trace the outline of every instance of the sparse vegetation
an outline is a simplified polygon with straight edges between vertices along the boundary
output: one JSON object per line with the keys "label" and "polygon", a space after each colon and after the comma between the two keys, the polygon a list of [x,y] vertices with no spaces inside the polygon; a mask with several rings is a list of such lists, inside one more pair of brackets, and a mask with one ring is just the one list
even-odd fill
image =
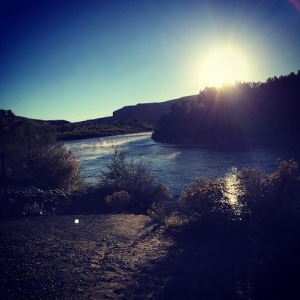
{"label": "sparse vegetation", "polygon": [[112,118],[106,118],[109,120],[96,122],[91,121],[87,121],[74,123],[62,124],[53,124],[51,127],[52,132],[54,133],[57,139],[62,140],[71,140],[91,138],[110,136],[116,135],[136,133],[142,132],[153,131],[153,124],[148,122],[135,119],[119,120],[115,119],[111,117]]}
{"label": "sparse vegetation", "polygon": [[190,225],[191,221],[191,219],[187,216],[183,214],[177,213],[173,213],[165,217],[165,223],[167,227],[168,228],[174,231],[183,231]]}
{"label": "sparse vegetation", "polygon": [[270,222],[274,225],[278,223],[286,222],[292,218],[295,205],[295,201],[300,195],[300,183],[298,175],[298,165],[293,159],[288,161],[282,161],[278,162],[277,169],[271,174],[265,174],[258,169],[252,168],[245,168],[240,171],[237,176],[239,184],[237,188],[240,190],[240,195],[238,196],[238,200],[243,208],[244,218],[266,222]]}
{"label": "sparse vegetation", "polygon": [[78,163],[70,151],[65,148],[62,144],[56,142],[48,127],[41,126],[33,122],[27,121],[16,121],[12,115],[8,114],[1,117],[0,131],[1,149],[1,174],[2,182],[7,182],[11,183],[15,182],[39,187],[47,189],[54,188],[64,189],[69,191],[78,188],[81,182]]}
{"label": "sparse vegetation", "polygon": [[161,223],[165,223],[165,220],[168,214],[166,210],[165,204],[161,202],[154,202],[148,210],[147,212],[151,219],[155,221],[156,222]]}
{"label": "sparse vegetation", "polygon": [[161,203],[154,203],[147,213],[152,219],[165,224],[170,228],[195,228],[199,227],[222,231],[234,228],[239,231],[244,226],[250,226],[248,229],[261,223],[261,228],[268,225],[273,226],[277,225],[282,228],[292,221],[295,215],[295,207],[300,196],[300,179],[298,176],[298,164],[293,160],[278,162],[277,168],[272,174],[267,174],[256,168],[246,167],[239,171],[233,169],[232,171],[236,177],[235,190],[235,202],[231,203],[228,197],[226,178],[218,179],[209,179],[197,178],[181,193],[178,205],[174,209],[167,208]]}
{"label": "sparse vegetation", "polygon": [[35,201],[31,203],[29,202],[28,202],[25,204],[24,209],[23,211],[24,215],[29,216],[39,216],[43,215],[43,209],[44,205],[42,202],[41,206],[38,202]]}
{"label": "sparse vegetation", "polygon": [[[158,182],[151,168],[143,161],[134,161],[127,158],[123,152],[116,151],[101,174],[99,187],[88,189],[77,194],[66,192],[75,190],[80,183],[78,164],[69,151],[61,144],[57,144],[45,127],[42,132],[34,123],[14,124],[9,122],[1,129],[1,139],[6,142],[1,145],[1,175],[6,188],[0,187],[0,216],[25,215],[24,223],[44,222],[42,218],[38,219],[29,217],[53,214],[116,212],[134,212],[147,213],[155,223],[150,224],[147,216],[134,216],[118,214],[112,217],[98,216],[86,216],[81,218],[78,226],[86,221],[84,234],[74,226],[73,218],[65,217],[71,225],[62,225],[75,235],[82,234],[82,247],[76,257],[82,259],[82,265],[86,268],[86,258],[81,251],[98,258],[94,253],[99,253],[99,244],[106,258],[100,257],[96,264],[101,266],[103,259],[110,267],[112,262],[112,254],[117,252],[113,262],[117,271],[113,273],[123,279],[128,270],[132,270],[132,258],[128,253],[134,254],[140,248],[137,264],[147,252],[147,264],[151,261],[158,268],[149,270],[138,264],[149,279],[149,273],[156,278],[153,287],[168,277],[167,283],[158,291],[167,299],[195,299],[194,295],[215,298],[253,299],[283,297],[288,289],[291,296],[298,286],[294,274],[299,268],[299,235],[296,229],[299,225],[299,217],[294,208],[300,193],[300,180],[298,174],[298,164],[292,160],[279,162],[275,171],[268,175],[258,169],[250,167],[239,170],[233,170],[236,180],[236,203],[230,202],[226,178],[216,179],[197,178],[181,193],[179,202],[169,201],[172,197],[169,189]],[[48,255],[53,255],[53,245],[47,231],[43,229],[40,234],[44,240],[25,243],[27,252],[20,250],[16,255],[26,259],[26,263],[19,269],[25,272],[22,288],[28,292],[33,286],[27,285],[28,279],[37,270],[44,270],[38,275],[48,283],[48,278],[44,277],[45,255],[39,257],[39,265],[32,267],[32,257],[36,257],[36,247],[47,245],[42,251],[48,251]],[[79,241],[70,240],[66,246],[61,238],[60,218],[57,218],[53,238],[64,250],[77,249],[73,244]],[[95,229],[93,218],[105,220],[107,234],[104,239],[100,231]],[[77,286],[86,288],[92,279],[81,272],[82,276]],[[14,246],[17,239],[12,241],[8,235],[1,235],[7,250]],[[110,253],[106,255],[112,228],[116,231],[115,245],[109,248]],[[15,252],[6,250],[0,259],[5,263],[7,257],[14,257]],[[143,218],[143,229],[141,234],[139,222],[132,228],[133,218]],[[135,240],[137,247],[131,252],[132,238],[138,234],[141,240]],[[2,284],[10,295],[10,282],[2,280]],[[120,234],[126,236],[130,231],[130,238],[126,246]],[[268,288],[266,293],[265,281],[271,284],[276,282],[275,288]],[[55,260],[62,265],[66,265],[63,255]],[[27,231],[19,242],[23,246],[23,240],[29,240]],[[151,260],[156,252],[161,262]],[[99,233],[98,238],[101,243],[95,243],[95,232]],[[126,264],[120,263],[119,257],[126,257]],[[170,239],[168,246],[161,247],[166,239]],[[56,295],[57,284],[51,291],[52,295]],[[6,265],[5,269],[14,274],[14,270]],[[55,283],[57,274],[53,272],[51,276]],[[86,243],[86,232],[92,242]],[[91,272],[96,272],[94,265],[90,264]],[[132,289],[122,289],[132,295]],[[65,294],[71,295],[75,290],[66,292],[64,287]],[[50,228],[46,221],[42,228]],[[135,271],[131,279],[136,283]],[[34,286],[41,291],[39,283]],[[296,284],[289,288],[294,279]],[[14,232],[11,226],[7,225],[10,231]],[[90,291],[85,290],[86,295],[90,295]],[[106,280],[102,286],[108,286]],[[216,288],[212,290],[212,282]]]}
{"label": "sparse vegetation", "polygon": [[222,219],[231,220],[233,219],[233,211],[228,199],[225,194],[226,187],[225,180],[221,179],[217,180],[210,180],[199,178],[194,180],[190,186],[184,191],[182,193],[180,197],[180,201],[182,205],[189,214],[195,218],[199,218],[199,220],[212,223],[219,223]]}
{"label": "sparse vegetation", "polygon": [[112,208],[118,212],[122,212],[125,210],[129,203],[130,199],[130,194],[127,192],[123,190],[124,191],[115,192],[105,197],[105,201],[108,206]]}
{"label": "sparse vegetation", "polygon": [[[65,193],[78,190],[82,185],[82,180],[79,171],[79,165],[77,161],[69,150],[65,148],[63,144],[56,141],[48,126],[24,119],[19,119],[10,111],[1,110],[0,115],[0,192],[0,215],[18,215],[23,212],[26,215],[38,215],[45,210],[45,214],[55,213],[61,205],[53,202],[46,204],[47,200],[44,196],[48,194],[48,197],[53,198],[50,194],[56,195],[56,198],[64,198]],[[31,199],[32,196],[35,200]]]}
{"label": "sparse vegetation", "polygon": [[157,181],[155,175],[149,166],[141,160],[137,162],[127,159],[124,153],[116,150],[114,155],[112,155],[109,162],[107,163],[106,170],[102,171],[100,178],[100,186],[108,191],[109,195],[114,192],[126,191],[130,196],[130,200],[127,208],[136,209],[140,209],[145,211],[156,201],[161,201],[168,200],[172,198],[169,188],[165,186]]}

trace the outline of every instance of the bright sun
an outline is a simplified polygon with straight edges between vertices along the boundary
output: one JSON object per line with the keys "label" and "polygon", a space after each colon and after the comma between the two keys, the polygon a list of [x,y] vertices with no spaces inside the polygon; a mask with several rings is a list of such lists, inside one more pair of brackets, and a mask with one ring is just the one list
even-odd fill
{"label": "bright sun", "polygon": [[242,81],[247,79],[248,71],[248,67],[247,62],[245,58],[242,53],[235,49],[231,47],[221,48],[210,51],[208,55],[203,58],[201,73],[202,81],[202,85],[208,87],[214,86],[219,87],[225,84],[232,84],[238,81]]}

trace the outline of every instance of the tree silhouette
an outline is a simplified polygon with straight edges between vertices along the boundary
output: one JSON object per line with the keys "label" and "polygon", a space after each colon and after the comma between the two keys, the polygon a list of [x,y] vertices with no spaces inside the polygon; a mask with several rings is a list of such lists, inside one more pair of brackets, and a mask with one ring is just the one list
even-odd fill
{"label": "tree silhouette", "polygon": [[298,144],[298,139],[300,111],[300,70],[296,74],[292,72],[288,75],[284,76],[268,78],[265,83],[257,82],[251,82],[245,83],[238,82],[234,85],[217,88],[206,88],[195,96],[186,97],[182,100],[177,101],[166,114],[163,115],[157,123],[153,136],[153,140],[164,142],[191,143],[208,143],[217,147],[230,146],[240,146],[254,140],[258,141],[269,140],[279,140],[283,138],[290,139]]}

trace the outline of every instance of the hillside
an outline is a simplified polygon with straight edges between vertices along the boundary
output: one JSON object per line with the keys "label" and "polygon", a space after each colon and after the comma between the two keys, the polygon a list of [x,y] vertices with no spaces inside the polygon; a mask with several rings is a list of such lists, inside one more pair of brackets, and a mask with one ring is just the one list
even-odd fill
{"label": "hillside", "polygon": [[140,104],[142,103],[132,106],[126,106],[120,109],[113,112],[113,118],[120,120],[121,119],[139,119],[153,123],[157,121],[161,116],[163,114],[170,109],[170,108],[173,104],[181,99],[181,98],[158,103],[146,103]]}
{"label": "hillside", "polygon": [[17,116],[10,110],[6,110],[0,109],[0,133],[7,134],[8,131],[12,133],[16,131],[17,129],[28,125],[35,126],[37,130],[44,131],[51,133],[55,136],[57,140],[69,140],[91,138],[108,136],[124,134],[144,132],[153,130],[153,124],[145,121],[136,119],[132,120],[131,119],[125,120],[116,120],[114,117],[97,119],[97,121],[92,121],[74,122],[74,123],[63,120],[49,120],[51,121],[33,119]]}
{"label": "hillside", "polygon": [[141,103],[131,106],[126,106],[113,112],[113,116],[82,121],[73,123],[63,120],[56,120],[46,121],[26,118],[13,115],[11,111],[1,110],[0,118],[5,118],[5,114],[12,114],[15,122],[32,122],[48,128],[60,140],[68,140],[90,138],[150,131],[154,130],[153,139],[159,142],[186,143],[200,144],[207,143],[217,148],[231,146],[243,146],[250,142],[257,141],[269,143],[269,142],[287,140],[298,142],[300,111],[300,71],[296,74],[292,73],[286,76],[274,77],[263,83],[239,83],[233,86],[226,86],[218,89],[214,88],[206,88],[197,95],[193,95],[158,103]]}
{"label": "hillside", "polygon": [[153,131],[155,123],[164,113],[170,109],[171,105],[183,98],[157,103],[138,104],[134,106],[126,106],[113,112],[113,116],[88,120],[77,122],[71,122],[64,120],[44,120],[32,119],[14,115],[13,111],[0,109],[0,118],[2,123],[23,123],[30,122],[51,131],[59,140],[69,140],[100,137],[123,134],[135,133],[149,131]]}

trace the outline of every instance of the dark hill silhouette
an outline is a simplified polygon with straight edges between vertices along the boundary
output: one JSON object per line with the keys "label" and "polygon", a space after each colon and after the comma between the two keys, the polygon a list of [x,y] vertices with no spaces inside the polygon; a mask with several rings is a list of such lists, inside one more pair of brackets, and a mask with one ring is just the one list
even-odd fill
{"label": "dark hill silhouette", "polygon": [[113,112],[113,117],[116,119],[139,119],[150,122],[156,122],[161,116],[163,114],[170,109],[171,106],[176,102],[180,100],[181,99],[174,99],[176,100],[171,100],[159,103],[142,103],[144,104],[139,103],[139,104],[132,106],[126,106],[120,109]]}
{"label": "dark hill silhouette", "polygon": [[14,114],[11,110],[0,109],[0,118],[3,119],[5,118],[15,122],[20,121],[20,122],[24,121],[28,121],[33,122],[38,124],[53,125],[61,126],[70,124],[71,122],[64,120],[44,120],[28,118],[22,116],[18,116]]}
{"label": "dark hill silhouette", "polygon": [[93,119],[77,122],[71,122],[64,120],[42,120],[26,118],[21,116],[17,116],[10,110],[0,109],[0,119],[6,122],[12,123],[29,122],[37,124],[43,127],[46,127],[56,135],[57,139],[67,140],[91,138],[121,134],[125,134],[149,131],[152,131],[154,127],[154,123],[175,103],[188,97],[181,98],[159,103],[152,103],[138,104],[134,106],[126,106],[113,112],[113,116]]}
{"label": "dark hill silhouette", "polygon": [[270,78],[264,83],[258,82],[242,83],[217,89],[213,88],[206,88],[196,95],[188,96],[157,103],[145,103],[132,106],[126,106],[113,112],[113,116],[82,121],[73,123],[63,120],[42,120],[32,119],[16,116],[9,110],[1,110],[0,119],[4,118],[6,114],[11,114],[11,120],[18,121],[30,121],[50,128],[58,139],[67,140],[99,137],[120,134],[124,134],[148,131],[152,131],[156,122],[153,139],[160,142],[185,143],[208,143],[217,147],[236,145],[240,146],[253,141],[268,142],[276,140],[293,140],[299,143],[300,97],[300,70],[297,74],[293,73],[283,76]]}
{"label": "dark hill silhouette", "polygon": [[154,124],[162,115],[170,109],[173,104],[179,101],[189,98],[191,96],[183,97],[166,101],[153,103],[140,103],[136,105],[125,106],[113,112],[113,116],[93,119],[88,120],[75,123],[86,124],[100,124],[114,122],[118,121],[139,120],[150,123]]}

